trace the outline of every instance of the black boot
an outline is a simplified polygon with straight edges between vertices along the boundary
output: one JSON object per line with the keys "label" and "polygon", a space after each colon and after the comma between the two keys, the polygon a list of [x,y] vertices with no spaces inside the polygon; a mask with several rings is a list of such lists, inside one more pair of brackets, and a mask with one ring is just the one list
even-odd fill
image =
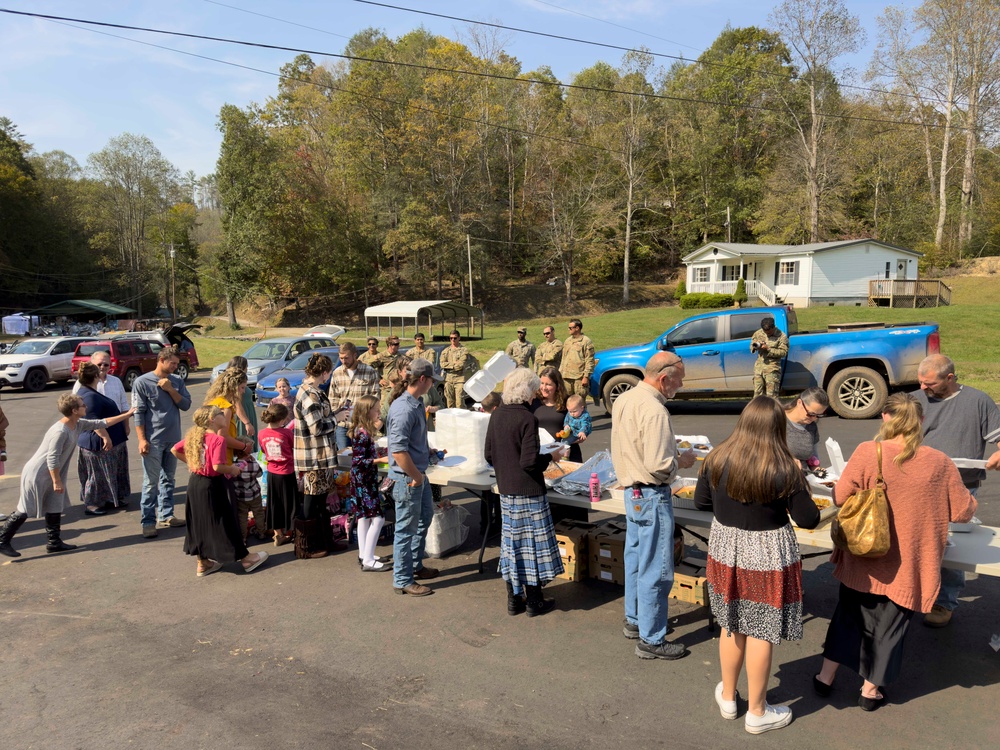
{"label": "black boot", "polygon": [[526,606],[525,601],[523,597],[515,594],[511,583],[507,580],[506,584],[507,592],[507,606],[508,614],[512,616],[525,612]]}
{"label": "black boot", "polygon": [[0,532],[0,554],[10,557],[21,557],[20,553],[13,548],[10,543],[13,537],[27,518],[27,514],[15,512],[8,516]]}
{"label": "black boot", "polygon": [[48,542],[46,548],[46,553],[55,553],[77,549],[77,546],[64,543],[60,538],[61,526],[61,513],[47,513],[45,516],[46,529]]}
{"label": "black boot", "polygon": [[315,559],[327,556],[328,551],[317,544],[318,526],[319,522],[315,520],[307,521],[300,519],[295,519],[293,523],[295,558],[300,559]]}
{"label": "black boot", "polygon": [[555,601],[551,599],[543,599],[541,586],[525,586],[526,592],[526,612],[528,617],[545,614],[553,609],[555,605]]}

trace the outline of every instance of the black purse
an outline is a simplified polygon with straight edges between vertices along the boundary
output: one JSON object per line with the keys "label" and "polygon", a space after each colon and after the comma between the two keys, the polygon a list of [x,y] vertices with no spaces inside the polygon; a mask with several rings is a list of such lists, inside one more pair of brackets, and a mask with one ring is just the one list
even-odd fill
{"label": "black purse", "polygon": [[382,511],[386,524],[394,524],[396,519],[395,501],[392,492],[396,480],[386,476],[379,485],[379,490],[381,498]]}

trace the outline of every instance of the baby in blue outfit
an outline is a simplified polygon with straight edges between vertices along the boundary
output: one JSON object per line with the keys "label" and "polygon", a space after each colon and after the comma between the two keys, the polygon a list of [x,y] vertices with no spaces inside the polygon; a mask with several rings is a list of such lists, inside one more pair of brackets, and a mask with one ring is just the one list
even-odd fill
{"label": "baby in blue outfit", "polygon": [[564,420],[564,429],[569,431],[567,442],[572,444],[585,441],[592,431],[592,416],[587,412],[585,400],[578,395],[571,395],[566,402],[568,412]]}

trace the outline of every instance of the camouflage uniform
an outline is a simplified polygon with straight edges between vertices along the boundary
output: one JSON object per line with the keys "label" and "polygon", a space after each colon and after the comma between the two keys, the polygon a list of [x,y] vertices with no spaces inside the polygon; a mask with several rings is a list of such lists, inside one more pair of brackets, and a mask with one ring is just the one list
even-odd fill
{"label": "camouflage uniform", "polygon": [[469,364],[468,360],[471,356],[467,348],[461,345],[457,347],[449,346],[440,353],[440,366],[445,375],[445,395],[448,408],[463,408],[463,387],[466,380],[466,371]]}
{"label": "camouflage uniform", "polygon": [[535,358],[535,346],[527,341],[522,343],[519,339],[510,343],[506,349],[505,353],[516,362],[519,367],[531,368]]}
{"label": "camouflage uniform", "polygon": [[563,347],[563,342],[557,339],[551,341],[545,340],[537,346],[535,354],[535,367],[537,374],[547,367],[554,367],[558,369],[560,366]]}
{"label": "camouflage uniform", "polygon": [[781,360],[788,354],[789,342],[787,335],[775,327],[770,337],[762,329],[758,329],[751,338],[751,350],[763,343],[768,345],[768,350],[757,349],[757,360],[754,366],[754,396],[765,395],[774,398],[778,398],[780,390],[781,372]]}
{"label": "camouflage uniform", "polygon": [[395,354],[387,351],[380,353],[378,358],[380,365],[377,369],[380,373],[380,379],[388,384],[381,385],[381,403],[383,407],[387,404],[393,388],[401,379],[401,372],[411,361],[410,357],[402,354]]}
{"label": "camouflage uniform", "polygon": [[374,354],[367,350],[358,356],[358,360],[375,369],[380,378],[382,377],[382,369],[381,358],[384,352],[377,352]]}
{"label": "camouflage uniform", "polygon": [[415,347],[408,350],[405,355],[409,357],[411,361],[418,358],[424,359],[432,363],[432,365],[436,363],[437,353],[434,349],[426,347],[421,350]]}
{"label": "camouflage uniform", "polygon": [[582,334],[578,337],[569,336],[563,344],[560,371],[566,386],[567,395],[577,394],[586,399],[589,394],[588,389],[582,382],[584,377],[588,377],[593,373],[595,365],[595,348],[590,338]]}

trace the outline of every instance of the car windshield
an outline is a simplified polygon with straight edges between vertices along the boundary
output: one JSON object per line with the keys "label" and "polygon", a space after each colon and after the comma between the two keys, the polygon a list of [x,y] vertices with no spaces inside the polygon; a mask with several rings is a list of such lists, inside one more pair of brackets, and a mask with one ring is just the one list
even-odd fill
{"label": "car windshield", "polygon": [[313,356],[314,352],[311,351],[305,352],[299,355],[289,362],[284,368],[290,370],[304,370],[309,360]]}
{"label": "car windshield", "polygon": [[87,345],[80,345],[78,348],[75,356],[80,357],[88,357],[97,352],[110,352],[110,344],[89,344]]}
{"label": "car windshield", "polygon": [[263,342],[254,346],[243,355],[247,360],[277,360],[284,356],[284,354],[288,347],[288,343],[269,343]]}
{"label": "car windshield", "polygon": [[17,344],[6,353],[11,354],[18,354],[39,355],[44,354],[53,346],[53,342],[49,341],[26,341]]}

